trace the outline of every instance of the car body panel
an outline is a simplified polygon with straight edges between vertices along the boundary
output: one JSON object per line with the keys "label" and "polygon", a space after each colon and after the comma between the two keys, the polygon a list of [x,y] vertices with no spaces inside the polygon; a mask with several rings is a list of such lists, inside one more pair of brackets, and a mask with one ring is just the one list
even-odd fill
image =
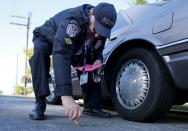
{"label": "car body panel", "polygon": [[167,57],[168,56],[163,56],[167,59],[170,58],[168,62],[167,60],[168,65],[167,63],[169,69],[171,72],[171,74],[177,87],[184,90],[188,90],[188,80],[187,82],[188,74],[188,69],[187,71],[188,63],[188,51],[184,52],[182,52],[175,55],[171,55]]}
{"label": "car body panel", "polygon": [[160,33],[164,31],[169,30],[172,26],[173,21],[173,17],[174,13],[172,12],[170,13],[165,15],[158,18],[154,24],[153,27],[152,33],[155,34]]}
{"label": "car body panel", "polygon": [[173,0],[172,3],[170,2],[164,6],[167,6],[169,4],[177,4],[173,7],[175,8],[168,9],[169,11],[167,12],[172,12],[174,13],[173,17],[173,21],[171,29],[164,32],[163,32],[156,34],[155,35],[156,38],[160,40],[163,44],[170,44],[170,43],[182,40],[188,38],[188,30],[185,29],[185,25],[187,25],[188,21],[188,13],[186,13],[187,11],[188,5],[188,1],[186,0]]}
{"label": "car body panel", "polygon": [[171,73],[172,78],[174,79],[175,83],[176,84],[178,88],[183,89],[188,89],[188,81],[187,83],[188,71],[187,69],[188,65],[188,39],[186,39],[181,41],[175,42],[170,44],[170,46],[163,46],[163,48],[158,48],[158,50],[163,56],[164,61],[168,64],[165,65],[167,65]]}

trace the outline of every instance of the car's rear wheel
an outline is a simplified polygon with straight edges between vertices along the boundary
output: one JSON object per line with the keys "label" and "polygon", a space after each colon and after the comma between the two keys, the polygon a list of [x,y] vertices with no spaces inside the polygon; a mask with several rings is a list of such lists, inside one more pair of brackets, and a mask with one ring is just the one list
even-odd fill
{"label": "car's rear wheel", "polygon": [[170,86],[171,81],[166,70],[162,61],[158,55],[154,51],[147,49],[139,48],[135,48],[130,50],[121,57],[116,66],[115,71],[113,75],[113,80],[111,88],[111,91],[113,103],[116,109],[123,118],[134,121],[148,121],[155,120],[165,115],[166,113],[172,105],[174,100],[174,88]]}

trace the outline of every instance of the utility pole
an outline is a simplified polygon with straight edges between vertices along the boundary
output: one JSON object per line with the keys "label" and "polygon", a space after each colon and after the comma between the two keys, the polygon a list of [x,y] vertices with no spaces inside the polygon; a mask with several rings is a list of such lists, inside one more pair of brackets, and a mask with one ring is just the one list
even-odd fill
{"label": "utility pole", "polygon": [[27,20],[27,23],[26,24],[18,23],[10,22],[10,24],[19,26],[23,26],[26,27],[26,44],[25,59],[25,74],[24,89],[24,95],[26,95],[27,80],[27,76],[26,78],[27,74],[27,55],[26,54],[28,49],[29,35],[30,26],[31,20],[31,14],[32,13],[28,12],[28,16],[27,17],[19,16],[11,15],[12,18],[23,19]]}
{"label": "utility pole", "polygon": [[18,84],[18,64],[19,54],[16,54],[16,79],[15,83],[14,94],[16,94],[16,87]]}

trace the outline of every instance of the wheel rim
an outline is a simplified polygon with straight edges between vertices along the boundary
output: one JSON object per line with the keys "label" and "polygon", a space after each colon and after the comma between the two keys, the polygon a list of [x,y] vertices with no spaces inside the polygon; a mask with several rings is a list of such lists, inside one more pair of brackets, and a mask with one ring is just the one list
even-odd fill
{"label": "wheel rim", "polygon": [[121,105],[125,108],[131,110],[135,109],[141,106],[148,94],[150,85],[150,79],[148,70],[146,66],[142,61],[135,59],[131,59],[124,63],[120,70],[119,70],[116,81],[116,91],[117,97]]}
{"label": "wheel rim", "polygon": [[49,101],[53,101],[53,100],[55,97],[54,90],[54,86],[55,86],[53,82],[51,82],[49,83],[50,95],[45,98]]}

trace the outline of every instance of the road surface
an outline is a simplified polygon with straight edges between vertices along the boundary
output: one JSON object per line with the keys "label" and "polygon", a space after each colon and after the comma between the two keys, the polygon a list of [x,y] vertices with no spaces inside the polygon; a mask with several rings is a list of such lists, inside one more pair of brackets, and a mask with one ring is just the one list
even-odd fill
{"label": "road surface", "polygon": [[13,96],[0,96],[0,131],[188,131],[188,114],[169,114],[164,118],[153,123],[145,123],[133,122],[124,120],[121,118],[119,116],[116,112],[113,112],[113,117],[109,119],[110,118],[100,118],[83,115],[81,119],[81,125],[77,126],[64,115],[63,112],[62,106],[49,105],[48,104],[46,113],[47,117],[48,118],[44,121],[36,121],[28,119],[28,112],[30,112],[33,106],[34,102],[34,98],[21,97]]}

